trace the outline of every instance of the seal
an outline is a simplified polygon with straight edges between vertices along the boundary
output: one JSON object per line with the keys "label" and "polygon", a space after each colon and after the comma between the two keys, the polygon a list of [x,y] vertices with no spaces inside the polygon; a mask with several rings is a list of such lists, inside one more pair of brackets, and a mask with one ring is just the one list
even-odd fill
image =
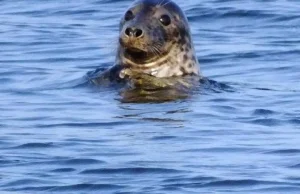
{"label": "seal", "polygon": [[90,74],[89,79],[93,84],[99,85],[114,86],[116,82],[118,87],[122,85],[121,96],[121,102],[161,102],[175,100],[189,97],[193,88],[197,88],[202,78],[193,43],[190,29],[187,18],[177,4],[170,0],[136,0],[127,10],[120,21],[119,30],[119,37],[117,53],[114,66],[107,70],[100,69]]}
{"label": "seal", "polygon": [[116,60],[116,64],[118,64],[126,69],[128,68],[137,72],[151,75],[157,77],[168,77],[190,75],[192,74],[199,75],[199,65],[195,53],[195,51],[191,36],[190,28],[186,16],[176,3],[170,0],[136,0],[133,4],[127,11],[121,20],[120,25],[119,45]]}
{"label": "seal", "polygon": [[179,6],[170,0],[136,0],[133,4],[126,12],[120,21],[119,34],[119,43],[115,63],[116,65],[110,69],[110,76],[111,78],[115,76],[122,79],[126,76],[128,70],[138,73],[150,75],[159,78],[163,78],[188,75],[200,75],[199,65],[195,53],[194,45],[192,41],[190,29],[187,18]]}

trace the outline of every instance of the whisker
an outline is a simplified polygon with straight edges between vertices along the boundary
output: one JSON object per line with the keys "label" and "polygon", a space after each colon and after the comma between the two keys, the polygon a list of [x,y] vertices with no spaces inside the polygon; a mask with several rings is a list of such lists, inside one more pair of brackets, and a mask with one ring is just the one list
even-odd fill
{"label": "whisker", "polygon": [[169,4],[170,2],[171,4],[171,1],[167,1],[166,3],[161,6],[163,7]]}
{"label": "whisker", "polygon": [[155,45],[154,44],[153,48],[156,52],[157,56],[161,57],[162,55],[161,56],[162,53],[160,49]]}
{"label": "whisker", "polygon": [[[162,43],[156,43],[158,44],[156,45],[154,45],[154,46],[159,53],[160,58],[162,56],[162,52],[161,52],[160,48],[158,48],[157,45],[160,45],[161,45],[160,47],[162,47],[162,45]],[[169,58],[166,58],[166,61],[171,64],[171,60],[170,62]]]}
{"label": "whisker", "polygon": [[155,48],[150,47],[149,50],[150,48],[150,52],[154,53],[157,57],[157,54],[155,50],[153,49]]}
{"label": "whisker", "polygon": [[166,0],[163,0],[157,5],[161,6],[164,2]]}
{"label": "whisker", "polygon": [[159,56],[160,56],[160,54],[158,50],[154,45],[152,48],[155,52],[156,55]]}

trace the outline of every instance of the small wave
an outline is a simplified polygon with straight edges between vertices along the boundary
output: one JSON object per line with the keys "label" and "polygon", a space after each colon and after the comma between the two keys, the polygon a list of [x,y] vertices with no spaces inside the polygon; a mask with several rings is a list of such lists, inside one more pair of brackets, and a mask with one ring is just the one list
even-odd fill
{"label": "small wave", "polygon": [[68,10],[60,11],[56,11],[51,14],[59,16],[72,15],[77,15],[88,14],[92,14],[99,13],[99,10],[93,9],[86,9],[82,10]]}
{"label": "small wave", "polygon": [[2,186],[5,187],[19,187],[23,185],[38,184],[42,184],[46,183],[42,181],[37,179],[20,179],[22,180],[18,180],[10,182]]}
{"label": "small wave", "polygon": [[253,111],[253,115],[257,115],[262,116],[271,115],[275,114],[275,112],[271,110],[265,109],[256,109]]}
{"label": "small wave", "polygon": [[266,12],[268,11],[258,10],[248,10],[236,9],[234,10],[229,10],[224,12],[224,11],[219,12],[218,15],[222,17],[222,18],[226,17],[228,18],[235,17],[239,18],[243,17],[250,18],[259,18],[274,17],[277,15]]}
{"label": "small wave", "polygon": [[[50,160],[43,160],[35,162],[29,160],[33,158],[29,158],[28,161],[21,161],[23,162],[17,161],[11,161],[7,164],[19,162],[18,166],[29,166],[44,165],[48,165],[46,166],[53,165],[60,165],[71,166],[90,165],[97,165],[104,164],[107,162],[100,160],[92,159],[70,158],[62,158],[58,157]],[[60,168],[56,169],[54,170],[57,170],[62,169]],[[39,159],[38,157],[37,159]]]}
{"label": "small wave", "polygon": [[270,187],[259,189],[250,189],[252,190],[248,192],[254,193],[252,192],[257,193],[268,193],[273,191],[273,192],[281,194],[286,194],[292,192],[296,194],[298,194],[300,189],[300,187],[298,186],[272,186],[274,187]]}
{"label": "small wave", "polygon": [[79,143],[103,143],[112,142],[115,140],[107,139],[85,139],[73,138],[69,138],[64,141],[68,143],[71,142],[71,145]]}
{"label": "small wave", "polygon": [[300,163],[295,165],[290,166],[290,168],[295,168],[300,169]]}
{"label": "small wave", "polygon": [[76,192],[76,193],[80,191],[89,191],[106,190],[110,190],[123,189],[126,187],[124,186],[113,184],[73,184],[75,185],[59,186],[43,186],[37,187],[39,186],[33,187],[25,187],[13,189],[10,190],[13,191],[38,191],[51,192],[58,191],[56,192],[63,191]]}
{"label": "small wave", "polygon": [[279,15],[274,14],[266,12],[268,11],[260,10],[249,10],[241,9],[229,8],[223,9],[225,8],[219,9],[199,8],[193,8],[188,10],[188,19],[191,21],[197,21],[205,19],[210,19],[212,18],[219,19],[239,18],[255,19],[256,18],[260,19],[265,18],[273,18]]}
{"label": "small wave", "polygon": [[0,159],[0,165],[3,165],[11,163],[12,162],[8,160],[4,160]]}
{"label": "small wave", "polygon": [[57,168],[59,169],[55,169],[50,172],[58,173],[73,172],[77,170],[73,168]]}
{"label": "small wave", "polygon": [[203,186],[211,187],[215,187],[238,186],[246,186],[263,185],[276,185],[283,184],[283,183],[267,181],[263,181],[250,179],[245,179],[247,180],[228,180],[216,181],[205,184]]}
{"label": "small wave", "polygon": [[299,154],[300,153],[300,149],[283,149],[281,150],[276,150],[268,152],[265,153],[268,154],[281,154],[279,155],[284,154]]}
{"label": "small wave", "polygon": [[175,136],[155,136],[157,137],[152,137],[151,140],[158,141],[163,140],[167,140],[179,138]]}
{"label": "small wave", "polygon": [[167,184],[163,185],[163,190],[177,190],[187,188],[197,189],[202,188],[214,188],[218,187],[227,188],[239,187],[244,189],[249,188],[253,189],[251,188],[254,186],[258,186],[263,185],[264,187],[270,185],[276,185],[276,186],[285,184],[285,183],[266,181],[262,181],[249,179],[245,180],[216,180],[210,181],[208,177],[208,180],[204,179],[204,180],[197,181],[193,181],[185,180],[184,182],[180,181],[180,180],[176,183]]}
{"label": "small wave", "polygon": [[262,119],[255,119],[249,122],[251,123],[259,125],[267,126],[271,127],[272,126],[277,126],[281,124],[280,120],[269,118],[266,118]]}
{"label": "small wave", "polygon": [[32,186],[32,187],[30,186],[28,187],[19,187],[17,188],[15,187],[11,189],[6,190],[9,191],[15,191],[13,192],[18,191],[24,191],[22,192],[26,191],[28,192],[29,191],[46,191],[51,189],[55,187],[53,186],[35,186],[37,187]]}
{"label": "small wave", "polygon": [[288,123],[298,124],[296,125],[300,124],[300,119],[292,119],[288,121],[290,122]]}
{"label": "small wave", "polygon": [[248,179],[244,179],[246,180],[220,180],[212,181],[206,182],[208,181],[192,182],[182,183],[172,184],[168,184],[164,186],[167,188],[173,187],[176,188],[180,187],[187,188],[194,188],[213,187],[250,187],[258,185],[276,185],[283,184],[283,183],[267,181],[263,181]]}
{"label": "small wave", "polygon": [[173,123],[181,123],[185,121],[183,120],[176,119],[166,118],[142,118],[141,120],[145,121],[158,122]]}
{"label": "small wave", "polygon": [[67,123],[49,124],[41,124],[35,125],[35,127],[40,128],[48,128],[65,127],[77,127],[75,128],[82,127],[82,128],[91,127],[112,126],[116,126],[120,125],[121,126],[125,124],[130,124],[134,122],[128,121],[127,122],[121,121],[123,122],[119,121],[121,122],[98,122],[80,123]]}
{"label": "small wave", "polygon": [[203,87],[205,90],[203,92],[207,91],[216,92],[214,93],[231,92],[235,92],[236,90],[236,89],[229,85],[225,83],[215,81],[207,78],[204,78],[200,80],[200,87]]}
{"label": "small wave", "polygon": [[254,150],[250,148],[246,148],[240,147],[241,148],[235,147],[227,147],[229,148],[223,147],[225,148],[219,147],[215,147],[217,148],[208,148],[196,149],[192,149],[182,150],[179,152],[188,153],[195,153],[199,152],[214,153],[225,153],[223,152],[230,153],[235,153],[244,152],[248,151],[249,152]]}
{"label": "small wave", "polygon": [[70,160],[66,160],[61,163],[63,163],[67,165],[81,165],[85,164],[83,165],[90,164],[101,164],[106,163],[106,162],[94,159],[68,159]]}
{"label": "small wave", "polygon": [[76,185],[62,186],[57,186],[48,190],[49,191],[75,191],[77,192],[81,190],[95,191],[98,190],[109,190],[122,189],[126,187],[124,186],[113,184],[74,184]]}
{"label": "small wave", "polygon": [[180,171],[172,169],[160,168],[146,168],[139,167],[135,168],[122,168],[102,169],[91,169],[82,171],[81,174],[133,174],[131,175],[138,174],[158,174],[175,173],[179,173]]}
{"label": "small wave", "polygon": [[298,22],[299,24],[299,15],[280,15],[278,16],[273,19],[273,22],[289,22],[293,21],[294,22]]}
{"label": "small wave", "polygon": [[258,87],[254,87],[256,88],[252,88],[256,90],[267,91],[277,91],[277,90],[269,88]]}
{"label": "small wave", "polygon": [[188,183],[203,182],[201,183],[210,182],[216,181],[219,179],[215,177],[205,176],[195,176],[197,177],[187,178],[180,177],[176,178],[172,178],[164,180],[162,181],[165,183],[175,183],[173,182],[182,183],[184,182]]}
{"label": "small wave", "polygon": [[18,149],[26,149],[41,148],[53,148],[57,146],[53,145],[55,144],[51,142],[49,143],[26,143],[16,147],[13,148]]}

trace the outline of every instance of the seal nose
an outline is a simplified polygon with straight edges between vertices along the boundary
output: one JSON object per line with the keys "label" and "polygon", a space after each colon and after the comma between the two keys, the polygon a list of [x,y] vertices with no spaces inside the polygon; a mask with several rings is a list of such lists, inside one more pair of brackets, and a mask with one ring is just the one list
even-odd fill
{"label": "seal nose", "polygon": [[129,27],[125,30],[125,34],[129,37],[133,37],[138,38],[142,36],[143,34],[143,30],[138,28],[135,28]]}

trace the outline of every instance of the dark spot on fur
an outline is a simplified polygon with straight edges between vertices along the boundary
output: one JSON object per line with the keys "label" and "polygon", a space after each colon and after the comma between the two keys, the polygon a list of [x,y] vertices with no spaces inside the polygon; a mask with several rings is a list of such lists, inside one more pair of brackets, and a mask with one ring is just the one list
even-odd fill
{"label": "dark spot on fur", "polygon": [[183,62],[186,63],[188,59],[188,57],[186,53],[183,57]]}
{"label": "dark spot on fur", "polygon": [[191,64],[190,62],[188,65],[189,68],[192,68],[193,66],[192,62]]}
{"label": "dark spot on fur", "polygon": [[162,35],[164,40],[167,41],[170,39],[168,38],[172,39],[172,37],[169,37],[167,32],[164,30],[162,30]]}
{"label": "dark spot on fur", "polygon": [[181,37],[179,41],[181,43],[179,44],[185,45],[186,44],[186,40],[184,36],[183,38]]}
{"label": "dark spot on fur", "polygon": [[184,74],[188,74],[187,73],[183,67],[180,67],[180,71]]}
{"label": "dark spot on fur", "polygon": [[185,38],[186,36],[186,29],[184,28],[180,28],[179,31],[181,38]]}
{"label": "dark spot on fur", "polygon": [[180,50],[182,51],[180,52],[184,52],[184,48],[182,46]]}
{"label": "dark spot on fur", "polygon": [[180,37],[180,42],[182,45],[186,44],[186,37],[187,33],[185,29],[186,28],[181,28],[179,29]]}
{"label": "dark spot on fur", "polygon": [[174,30],[173,35],[174,37],[178,37],[179,35],[179,34],[178,30]]}

